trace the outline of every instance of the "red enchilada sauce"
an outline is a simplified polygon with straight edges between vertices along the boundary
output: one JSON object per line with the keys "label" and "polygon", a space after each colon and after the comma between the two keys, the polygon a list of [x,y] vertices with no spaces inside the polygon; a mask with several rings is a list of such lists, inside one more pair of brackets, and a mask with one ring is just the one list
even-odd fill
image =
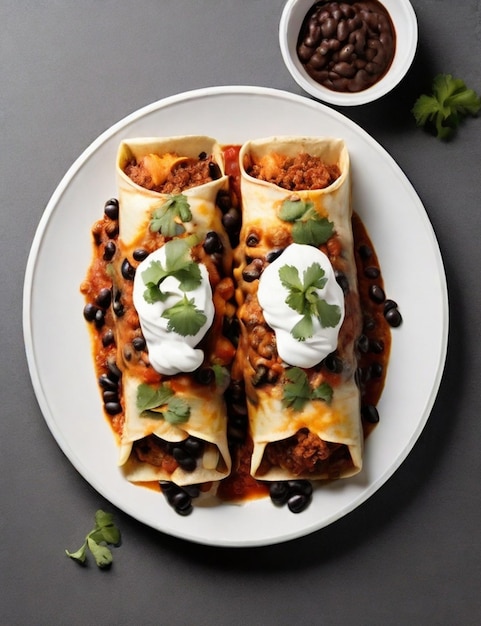
{"label": "red enchilada sauce", "polygon": [[[109,264],[114,255],[118,233],[118,202],[111,198],[104,207],[104,216],[92,226],[93,256],[86,277],[80,288],[85,297],[87,303],[84,309],[84,318],[90,323],[95,370],[97,375],[107,417],[115,434],[121,436],[124,417],[121,403],[120,384],[120,373],[116,367],[115,318],[122,317],[123,313],[111,290],[112,281],[109,275]],[[365,437],[369,434],[379,419],[376,407],[383,389],[391,344],[390,327],[402,322],[396,303],[386,299],[381,271],[375,249],[359,216],[353,215],[352,222],[359,291],[364,324],[357,346],[359,356],[358,383],[361,391],[362,405],[362,422]],[[249,472],[252,443],[246,433],[236,427],[239,417],[229,410],[229,440],[233,461],[232,473],[219,484],[218,495],[223,500],[245,500],[266,496],[269,492],[266,484],[253,478]],[[229,211],[240,211],[241,206],[239,156],[240,145],[224,146],[225,171],[229,178],[230,186]],[[130,322],[134,340],[142,341],[138,320],[133,318]],[[228,390],[227,406],[236,404],[236,398],[229,398]],[[159,378],[152,368],[152,383]],[[159,490],[158,483],[150,485],[142,484]],[[234,237],[238,235],[239,225],[235,227]],[[391,323],[385,318],[390,316]]]}

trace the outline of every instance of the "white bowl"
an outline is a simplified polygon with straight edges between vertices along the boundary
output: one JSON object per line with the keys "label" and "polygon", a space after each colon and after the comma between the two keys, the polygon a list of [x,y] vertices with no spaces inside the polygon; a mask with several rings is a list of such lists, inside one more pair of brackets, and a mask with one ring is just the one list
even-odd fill
{"label": "white bowl", "polygon": [[285,63],[294,80],[309,94],[319,100],[338,106],[355,106],[371,102],[383,96],[393,89],[402,79],[410,68],[416,51],[418,38],[418,31],[416,15],[409,0],[381,0],[390,16],[395,29],[396,41],[395,54],[391,65],[386,73],[378,82],[364,90],[357,92],[339,92],[326,88],[309,76],[298,58],[296,49],[298,38],[303,21],[310,8],[315,4],[317,0],[288,0],[283,10],[279,26],[279,38],[282,55]]}

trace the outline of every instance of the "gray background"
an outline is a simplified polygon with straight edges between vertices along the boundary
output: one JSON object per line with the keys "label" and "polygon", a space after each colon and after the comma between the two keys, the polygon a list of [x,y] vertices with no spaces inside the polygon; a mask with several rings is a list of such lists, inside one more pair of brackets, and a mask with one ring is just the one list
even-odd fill
{"label": "gray background", "polygon": [[[361,125],[392,154],[414,185],[434,226],[445,263],[451,306],[450,344],[444,378],[430,420],[408,459],[383,488],[358,509],[336,523],[312,535],[287,544],[254,549],[223,549],[192,545],[152,530],[114,509],[124,539],[110,571],[79,567],[63,554],[64,547],[75,547],[90,528],[96,508],[113,509],[75,471],[58,447],[41,416],[32,388],[24,354],[21,323],[22,285],[28,252],[45,205],[71,163],[105,129],[132,111],[162,97],[204,86],[243,84],[267,86],[301,93],[283,65],[276,32],[284,0],[135,0],[37,0],[0,0],[0,114],[1,134],[0,181],[1,456],[0,623],[8,625],[159,624],[476,624],[481,618],[480,522],[481,428],[479,393],[481,386],[479,288],[481,213],[481,119],[469,119],[450,143],[442,143],[415,127],[409,108],[438,72],[451,72],[481,93],[481,3],[476,0],[412,0],[419,21],[420,41],[416,60],[407,78],[392,94],[375,104],[341,111]],[[400,233],[409,251],[410,232]]]}

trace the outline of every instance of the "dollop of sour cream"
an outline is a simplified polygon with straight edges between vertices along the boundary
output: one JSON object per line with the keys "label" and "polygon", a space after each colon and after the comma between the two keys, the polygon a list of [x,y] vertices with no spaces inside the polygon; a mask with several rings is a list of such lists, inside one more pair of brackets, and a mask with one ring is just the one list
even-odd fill
{"label": "dollop of sour cream", "polygon": [[[267,323],[275,331],[278,354],[287,364],[304,368],[313,367],[336,349],[340,327],[344,319],[345,312],[343,291],[336,280],[333,268],[327,256],[322,252],[313,246],[293,243],[289,245],[277,259],[265,268],[259,279],[258,300]],[[317,316],[312,317],[314,330],[313,335],[302,341],[294,338],[291,332],[295,325],[302,319],[302,315],[285,303],[290,291],[282,284],[279,273],[280,268],[287,265],[296,267],[302,281],[304,271],[314,263],[319,264],[325,273],[326,283],[322,289],[316,289],[317,295],[329,304],[338,306],[342,315],[336,327],[323,327]]]}
{"label": "dollop of sour cream", "polygon": [[[142,331],[147,345],[150,363],[157,372],[164,375],[174,375],[178,373],[194,371],[201,365],[205,355],[201,349],[196,348],[211,326],[214,318],[214,307],[208,273],[205,265],[199,264],[201,275],[201,284],[193,290],[185,292],[180,289],[180,282],[173,276],[169,276],[162,282],[161,291],[169,294],[166,300],[150,303],[145,300],[144,295],[146,287],[141,274],[150,266],[153,261],[159,261],[165,268],[166,256],[164,246],[154,251],[139,264],[135,274],[133,290],[133,303],[138,314]],[[167,328],[169,320],[162,317],[163,313],[183,299],[186,294],[189,300],[193,299],[196,308],[203,312],[207,319],[205,323],[195,335],[183,336]]]}

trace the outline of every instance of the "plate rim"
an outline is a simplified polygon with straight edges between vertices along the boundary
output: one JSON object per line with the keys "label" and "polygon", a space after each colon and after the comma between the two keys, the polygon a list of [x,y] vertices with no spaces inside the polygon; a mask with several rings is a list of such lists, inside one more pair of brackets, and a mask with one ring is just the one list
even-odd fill
{"label": "plate rim", "polygon": [[361,505],[389,480],[410,453],[424,428],[429,418],[438,393],[445,367],[448,346],[449,328],[449,302],[446,276],[442,256],[434,230],[426,210],[413,186],[401,168],[387,150],[360,126],[338,111],[310,98],[275,88],[244,85],[224,85],[190,90],[165,97],[143,106],[127,115],[106,129],[87,146],[68,168],[55,189],[43,211],[33,238],[26,265],[23,287],[22,325],[25,350],[29,372],[35,395],[43,417],[56,442],[69,461],[86,481],[99,493],[118,508],[146,525],[151,525],[115,499],[102,488],[88,470],[76,457],[69,443],[58,429],[42,386],[33,347],[32,308],[32,281],[43,238],[48,225],[62,196],[79,170],[109,138],[133,122],[155,111],[189,100],[226,94],[269,96],[295,102],[322,112],[337,119],[373,146],[401,177],[403,186],[409,194],[430,236],[438,267],[439,288],[443,306],[440,314],[442,322],[442,334],[439,345],[440,355],[432,387],[422,414],[413,433],[394,463],[383,473],[362,490],[361,494],[321,524],[315,524],[301,530],[266,539],[218,541],[214,539],[198,538],[187,532],[176,533],[154,526],[157,531],[199,544],[223,547],[257,547],[282,543],[310,534],[337,521]]}

